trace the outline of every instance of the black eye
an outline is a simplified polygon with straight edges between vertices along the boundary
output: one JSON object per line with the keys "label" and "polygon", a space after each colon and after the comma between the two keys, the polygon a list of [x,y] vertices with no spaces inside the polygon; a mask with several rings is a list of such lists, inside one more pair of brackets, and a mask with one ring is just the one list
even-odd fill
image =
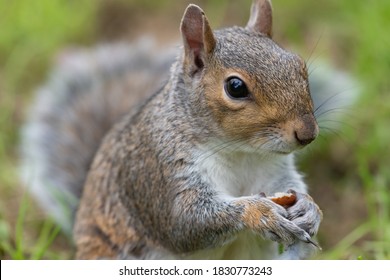
{"label": "black eye", "polygon": [[248,98],[250,94],[244,82],[240,79],[236,77],[231,77],[226,80],[225,85],[225,91],[228,95],[230,97],[233,99],[244,99]]}

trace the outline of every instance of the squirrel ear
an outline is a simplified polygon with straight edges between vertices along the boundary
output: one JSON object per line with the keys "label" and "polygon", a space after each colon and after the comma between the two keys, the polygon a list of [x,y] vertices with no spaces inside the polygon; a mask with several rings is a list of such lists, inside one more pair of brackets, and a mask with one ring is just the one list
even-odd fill
{"label": "squirrel ear", "polygon": [[196,5],[190,4],[187,8],[182,19],[180,27],[183,39],[186,60],[187,59],[195,68],[193,72],[196,72],[204,67],[204,63],[207,56],[209,54],[214,50],[216,43],[213,33],[206,17],[202,9]]}
{"label": "squirrel ear", "polygon": [[264,34],[270,38],[272,37],[272,8],[270,0],[254,0],[251,7],[251,11],[250,18],[247,24],[246,28],[253,31],[259,32]]}

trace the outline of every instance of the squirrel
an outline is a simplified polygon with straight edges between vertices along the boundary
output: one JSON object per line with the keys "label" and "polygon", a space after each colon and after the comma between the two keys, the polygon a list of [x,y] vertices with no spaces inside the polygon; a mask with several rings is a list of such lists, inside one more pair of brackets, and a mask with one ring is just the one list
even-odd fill
{"label": "squirrel", "polygon": [[[74,60],[64,55],[60,78],[53,79],[57,90],[53,96],[52,84],[41,90],[29,120],[23,131],[24,177],[32,192],[39,197],[66,230],[70,231],[74,220],[72,235],[76,246],[76,259],[245,259],[272,258],[301,259],[312,257],[318,246],[312,238],[317,234],[322,217],[321,210],[307,192],[307,187],[294,165],[294,152],[307,146],[318,136],[319,130],[309,87],[308,72],[305,62],[301,57],[284,49],[272,40],[272,8],[269,0],[253,0],[249,21],[245,27],[231,27],[213,31],[203,10],[192,3],[185,10],[180,26],[183,45],[177,55],[170,52],[153,54],[141,44],[133,53],[122,46],[115,49],[102,49],[93,56],[83,55]],[[296,195],[296,203],[286,209],[266,197],[278,192],[288,192]],[[277,243],[283,244],[284,252],[278,256]],[[168,79],[159,90],[156,86]],[[108,65],[99,68],[102,60]],[[169,72],[168,65],[173,62]],[[146,94],[155,90],[153,95]]]}

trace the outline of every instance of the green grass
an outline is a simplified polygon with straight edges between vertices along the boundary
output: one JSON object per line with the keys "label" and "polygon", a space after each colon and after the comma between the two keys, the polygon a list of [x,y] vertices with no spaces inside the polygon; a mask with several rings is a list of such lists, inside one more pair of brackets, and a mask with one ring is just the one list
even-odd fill
{"label": "green grass", "polygon": [[[33,244],[26,244],[26,237],[24,233],[29,230],[25,225],[26,216],[30,205],[26,196],[24,195],[21,201],[16,223],[14,235],[12,238],[9,227],[4,221],[0,220],[0,247],[8,257],[14,260],[26,260],[24,259],[38,260],[47,257],[48,249],[60,232],[60,228],[54,222],[49,219],[45,219],[40,227],[40,231]],[[55,254],[50,257],[55,259]]]}
{"label": "green grass", "polygon": [[[277,41],[298,51],[308,60],[326,60],[353,74],[360,83],[361,98],[353,108],[345,109],[346,117],[342,120],[346,125],[316,141],[312,149],[300,158],[300,164],[315,197],[324,211],[324,221],[319,234],[319,239],[324,249],[318,258],[329,259],[390,259],[390,173],[388,169],[390,162],[389,152],[390,134],[389,124],[390,116],[390,36],[388,30],[390,23],[390,1],[328,0],[274,0],[274,33]],[[56,53],[70,45],[91,45],[100,38],[108,38],[102,32],[101,22],[110,22],[106,19],[102,20],[108,0],[94,1],[44,0],[36,1],[14,0],[0,0],[0,230],[0,258],[22,259],[59,258],[72,258],[72,245],[48,218],[44,218],[36,205],[22,195],[17,173],[17,148],[19,140],[19,129],[32,96],[33,89],[43,81]],[[249,11],[249,0],[237,5],[238,1],[203,1],[198,2],[205,10],[213,26],[218,26],[227,21],[244,24]],[[113,0],[125,12],[126,24],[132,23],[127,14],[137,7],[137,13],[144,12],[144,21],[157,14],[167,14],[167,20],[171,20],[176,5],[185,6],[172,1],[148,1],[142,2]],[[340,215],[331,215],[333,207],[339,209]]]}
{"label": "green grass", "polygon": [[[28,206],[32,209],[27,209],[26,199],[21,199],[17,170],[17,164],[19,127],[23,120],[26,106],[31,98],[31,92],[44,77],[55,53],[61,48],[73,43],[89,43],[93,37],[93,22],[96,11],[93,1],[84,0],[78,1],[54,0],[30,1],[18,0],[14,1],[0,0],[0,24],[1,28],[0,37],[0,212],[0,258],[8,258],[17,259],[30,258],[34,259],[42,258],[58,233],[58,230],[50,220],[35,221],[42,228],[36,229],[30,225],[25,225],[25,216],[38,211],[36,207]],[[29,244],[25,243],[27,233],[37,231],[37,239]],[[15,210],[19,215],[14,215]]]}

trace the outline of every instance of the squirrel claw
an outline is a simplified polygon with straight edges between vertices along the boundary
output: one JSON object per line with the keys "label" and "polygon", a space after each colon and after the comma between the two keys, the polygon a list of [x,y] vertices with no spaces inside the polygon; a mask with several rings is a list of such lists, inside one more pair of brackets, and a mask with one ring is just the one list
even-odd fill
{"label": "squirrel claw", "polygon": [[307,238],[306,241],[307,243],[311,244],[319,250],[322,251],[322,249],[320,245],[316,242],[310,238]]}

